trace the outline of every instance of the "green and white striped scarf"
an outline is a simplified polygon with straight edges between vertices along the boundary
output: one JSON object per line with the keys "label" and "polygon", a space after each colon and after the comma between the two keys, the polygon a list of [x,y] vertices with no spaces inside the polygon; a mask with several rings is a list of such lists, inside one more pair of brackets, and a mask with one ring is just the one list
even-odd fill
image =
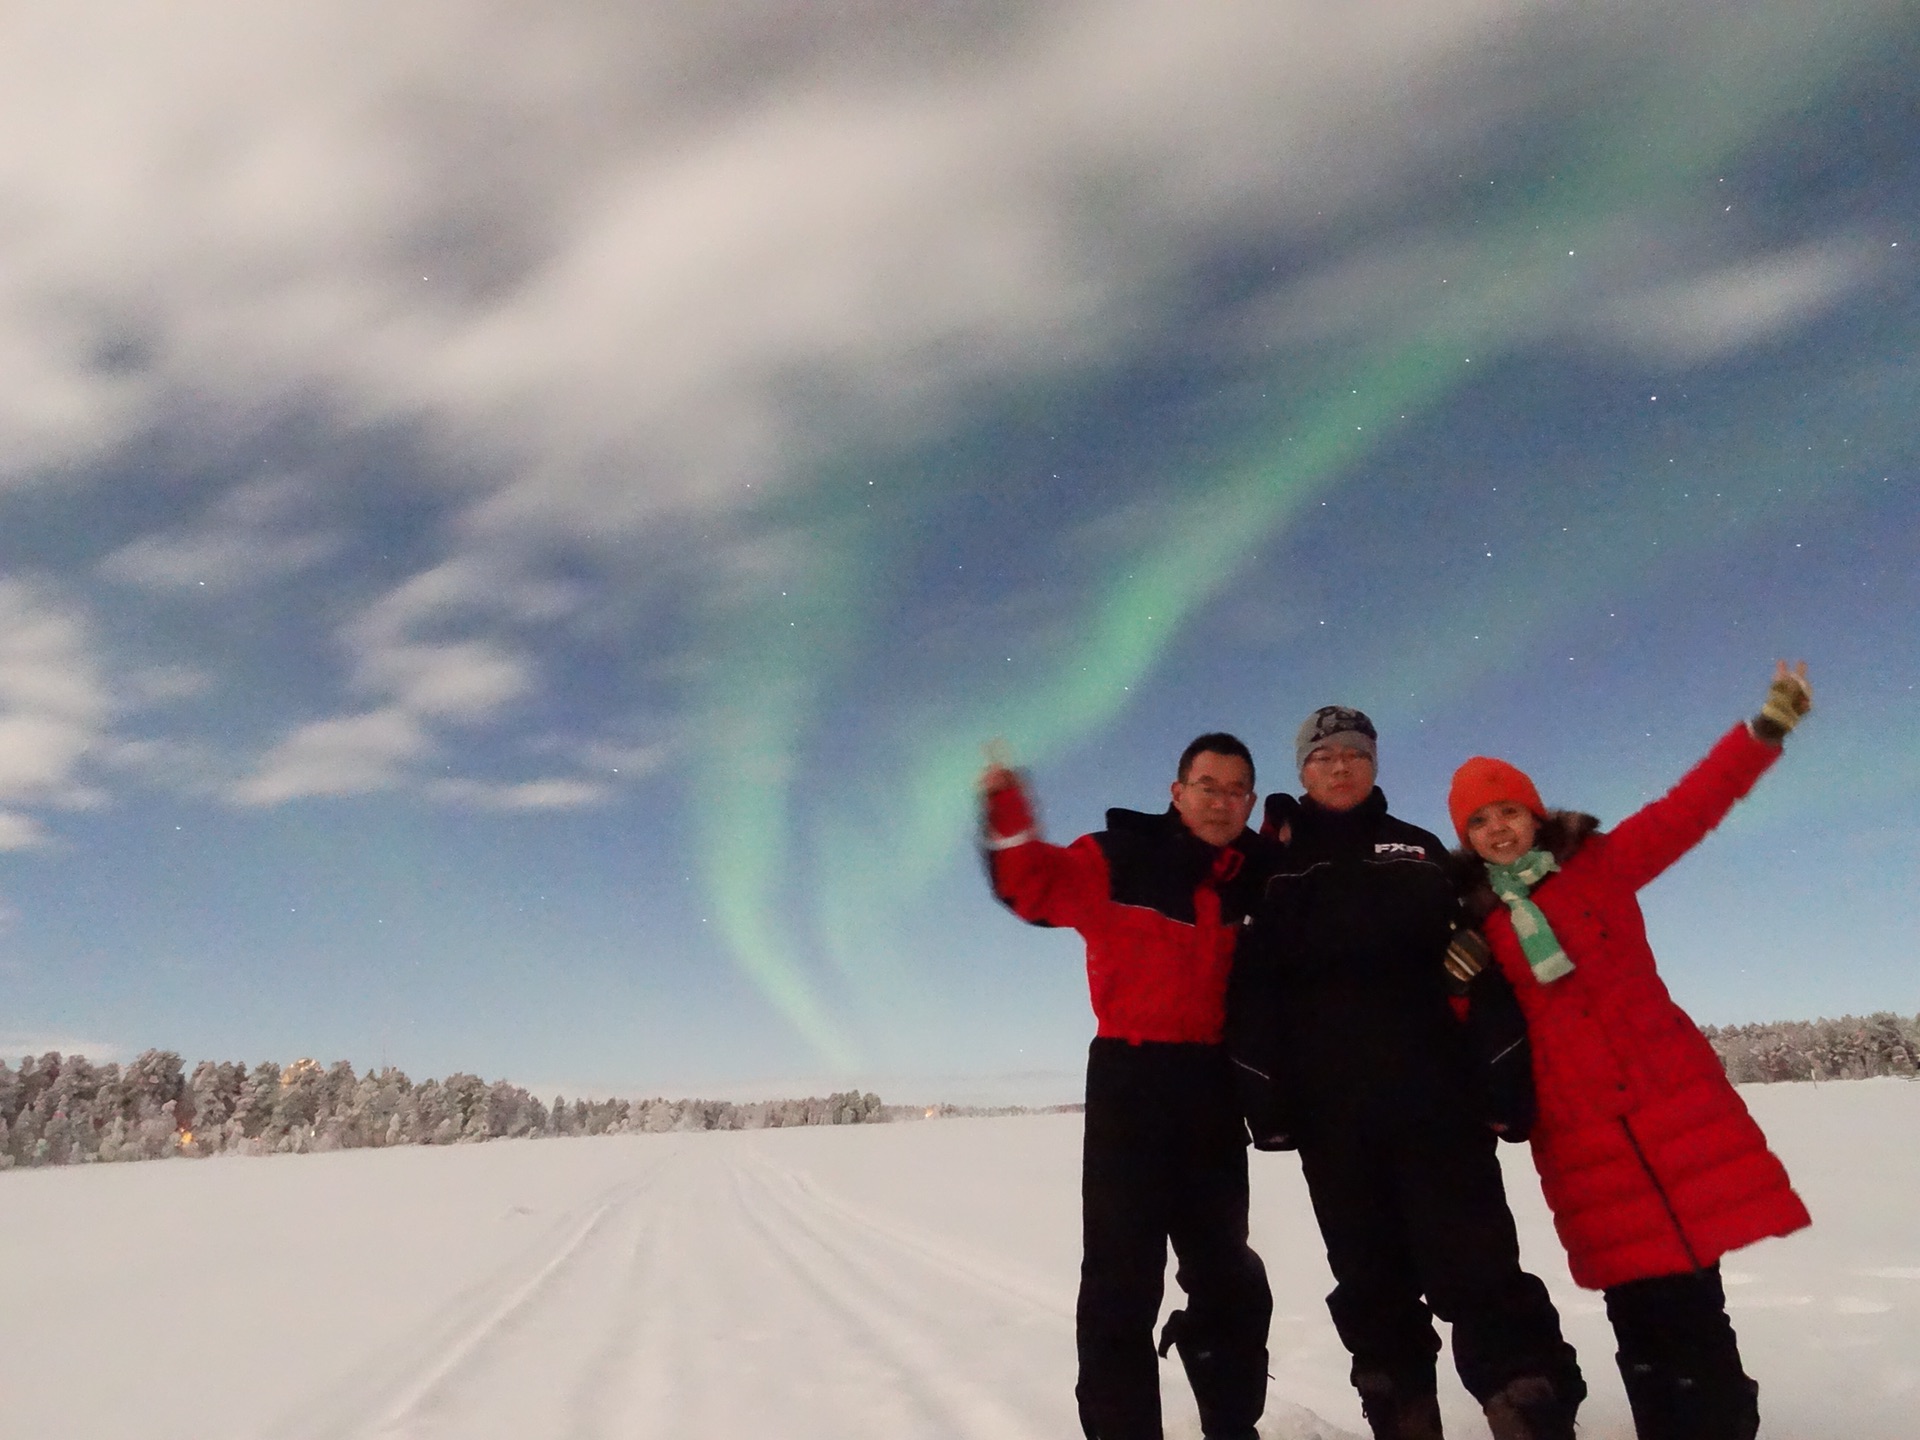
{"label": "green and white striped scarf", "polygon": [[1494,892],[1510,909],[1514,931],[1537,981],[1548,984],[1572,972],[1575,967],[1561,947],[1544,914],[1530,898],[1530,889],[1559,867],[1551,853],[1535,849],[1506,865],[1488,864],[1487,873]]}

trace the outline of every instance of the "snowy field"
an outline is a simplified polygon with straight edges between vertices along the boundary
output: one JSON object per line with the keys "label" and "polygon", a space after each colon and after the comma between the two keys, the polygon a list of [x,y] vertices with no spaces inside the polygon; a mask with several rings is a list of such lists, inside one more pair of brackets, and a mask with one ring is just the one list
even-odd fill
{"label": "snowy field", "polygon": [[[111,1440],[349,1440],[396,1437],[838,1440],[853,1437],[1065,1440],[1079,1433],[1071,1404],[1079,1117],[1039,1116],[825,1129],[503,1142],[461,1147],[165,1162],[0,1174],[0,1435]],[[1912,1440],[1920,1420],[1920,1084],[1888,1080],[1749,1088],[1744,1092],[1816,1215],[1814,1230],[1729,1257],[1729,1299],[1774,1440]],[[1277,1292],[1267,1438],[1344,1437],[1364,1430],[1321,1299],[1329,1282],[1293,1157],[1255,1156],[1255,1235]],[[1620,1440],[1631,1434],[1599,1300],[1569,1283],[1524,1152],[1503,1146],[1529,1262],[1554,1288],[1593,1385],[1582,1434]],[[1198,1436],[1182,1380],[1165,1366],[1169,1436]],[[1443,1396],[1451,1436],[1487,1434],[1472,1405],[1454,1383]]]}

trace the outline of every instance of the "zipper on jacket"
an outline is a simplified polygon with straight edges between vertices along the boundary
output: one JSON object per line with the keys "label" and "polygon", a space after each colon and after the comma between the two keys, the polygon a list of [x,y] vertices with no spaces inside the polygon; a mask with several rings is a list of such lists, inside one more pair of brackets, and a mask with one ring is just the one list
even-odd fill
{"label": "zipper on jacket", "polygon": [[1638,1161],[1657,1194],[1693,1270],[1697,1272],[1704,1269],[1688,1239],[1674,1205],[1646,1156],[1627,1119],[1623,1116],[1618,1121]]}

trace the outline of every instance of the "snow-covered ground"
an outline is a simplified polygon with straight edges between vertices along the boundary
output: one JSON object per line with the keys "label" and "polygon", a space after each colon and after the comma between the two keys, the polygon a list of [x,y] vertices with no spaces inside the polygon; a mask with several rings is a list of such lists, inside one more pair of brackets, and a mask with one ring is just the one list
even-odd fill
{"label": "snow-covered ground", "polygon": [[[1077,1262],[1077,1116],[1041,1116],[829,1129],[503,1142],[476,1146],[136,1164],[0,1174],[0,1435],[111,1440],[351,1440],[392,1437],[842,1440],[853,1437],[1064,1440],[1075,1435],[1071,1315]],[[1730,1302],[1774,1440],[1911,1440],[1920,1422],[1920,1084],[1892,1080],[1749,1088],[1745,1093],[1816,1215],[1815,1229],[1729,1257]],[[1328,1278],[1293,1157],[1255,1156],[1255,1235],[1277,1292],[1267,1438],[1341,1437],[1364,1430],[1322,1302]],[[1554,1288],[1593,1385],[1582,1433],[1601,1440],[1631,1436],[1600,1303],[1568,1282],[1524,1152],[1504,1147],[1529,1262]],[[1198,1435],[1184,1383],[1165,1366],[1168,1435]],[[1485,1436],[1478,1414],[1456,1384],[1444,1395],[1450,1435]]]}

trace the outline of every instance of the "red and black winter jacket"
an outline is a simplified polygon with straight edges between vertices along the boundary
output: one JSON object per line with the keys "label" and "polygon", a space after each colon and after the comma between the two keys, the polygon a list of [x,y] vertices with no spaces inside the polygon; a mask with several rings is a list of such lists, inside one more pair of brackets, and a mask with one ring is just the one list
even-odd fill
{"label": "red and black winter jacket", "polygon": [[1235,937],[1266,870],[1267,842],[1248,831],[1227,847],[1213,847],[1192,834],[1174,811],[1156,815],[1121,809],[1107,811],[1107,828],[1062,847],[1040,839],[1023,791],[1009,787],[988,797],[985,833],[986,857],[995,896],[1032,924],[1076,929],[1085,939],[1089,990],[1099,1036],[1135,1042],[1220,1044]]}

